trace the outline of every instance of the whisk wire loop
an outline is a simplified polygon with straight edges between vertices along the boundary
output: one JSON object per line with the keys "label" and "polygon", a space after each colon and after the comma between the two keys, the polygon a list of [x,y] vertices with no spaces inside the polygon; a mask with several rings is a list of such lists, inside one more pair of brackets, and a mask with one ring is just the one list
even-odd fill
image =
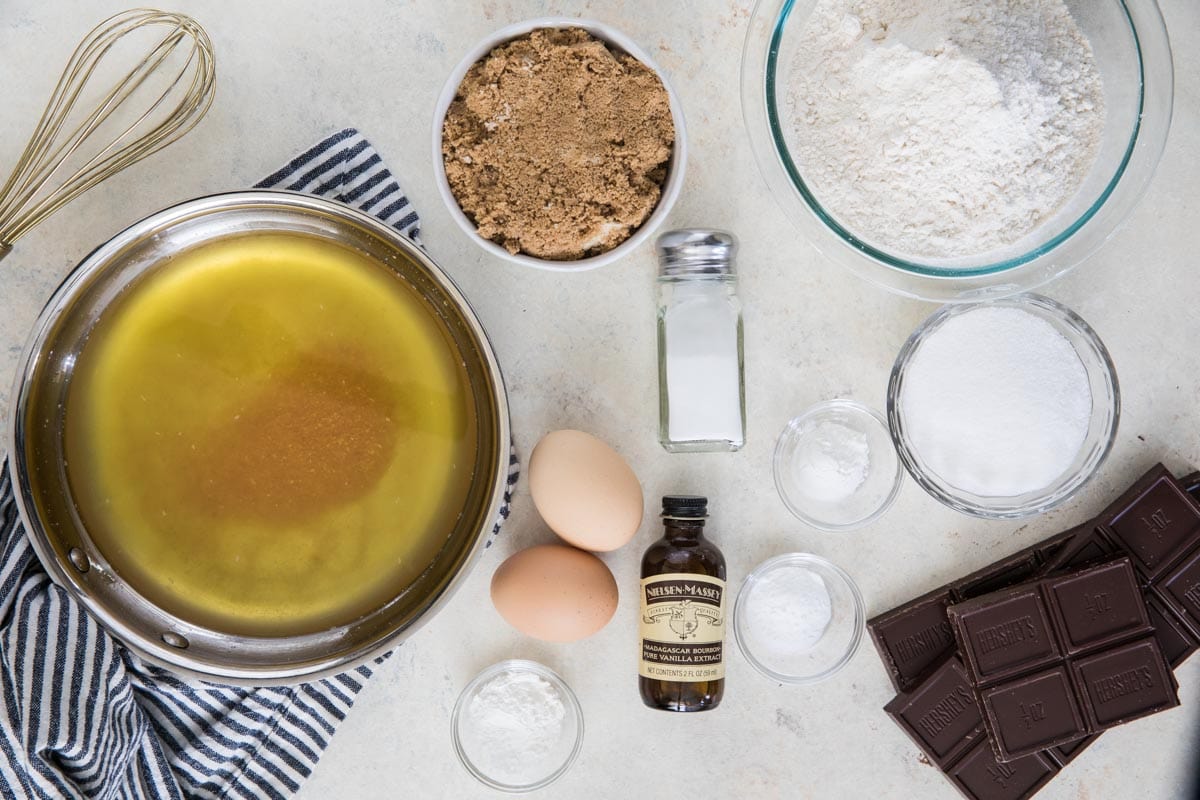
{"label": "whisk wire loop", "polygon": [[[0,189],[0,259],[8,252],[15,241],[79,195],[132,164],[168,146],[194,128],[212,104],[215,87],[215,60],[211,42],[202,27],[187,15],[142,8],[116,14],[92,29],[73,52],[14,170]],[[120,52],[138,32],[162,28],[166,31],[140,52],[138,61],[116,71],[118,78],[98,94],[94,84],[116,68],[108,62],[119,62]],[[118,125],[119,113],[133,118],[105,140],[98,132],[102,127]],[[84,108],[84,98],[96,96],[91,108]],[[131,98],[149,98],[142,108]],[[166,84],[160,91],[153,85],[160,80]]]}

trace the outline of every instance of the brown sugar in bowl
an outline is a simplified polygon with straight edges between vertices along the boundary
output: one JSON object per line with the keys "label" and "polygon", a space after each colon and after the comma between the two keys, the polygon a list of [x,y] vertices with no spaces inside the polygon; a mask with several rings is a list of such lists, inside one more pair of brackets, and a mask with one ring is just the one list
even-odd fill
{"label": "brown sugar in bowl", "polygon": [[[686,134],[679,101],[661,71],[640,48],[622,34],[598,22],[562,18],[540,18],[519,23],[497,31],[468,53],[449,77],[439,100],[433,127],[433,154],[438,188],[454,220],[479,246],[505,260],[552,271],[583,271],[616,261],[645,241],[664,220],[682,188],[686,158]],[[555,159],[563,172],[546,177],[518,169],[504,169],[509,191],[489,192],[484,175],[469,164],[447,168],[446,150],[461,152],[460,144],[478,142],[479,132],[468,127],[479,116],[460,107],[446,119],[468,74],[474,72],[476,87],[485,79],[480,70],[496,69],[501,62],[484,63],[497,49],[515,43],[519,46],[503,51],[518,56],[525,47],[572,49],[559,57],[578,57],[630,84],[628,91],[646,99],[664,91],[669,104],[670,122],[651,111],[626,141],[611,134],[623,120],[610,109],[597,110],[597,126],[609,125],[610,148],[601,147],[604,137],[589,137],[573,164],[570,157]],[[548,220],[532,205],[515,209],[505,198],[517,187],[516,204],[523,205],[524,196],[537,196],[536,204],[548,208]],[[596,176],[620,175],[618,180],[592,180],[583,168],[588,161],[599,161]],[[484,108],[497,98],[484,85],[473,100]],[[673,128],[673,140],[666,159],[664,130]],[[555,202],[551,195],[583,199],[583,203]],[[547,153],[564,150],[559,143],[544,142]],[[599,97],[611,100],[617,93],[600,88]],[[556,123],[568,134],[573,124]],[[575,180],[570,179],[571,166],[577,168]],[[604,45],[603,53],[595,48],[597,40]],[[550,192],[543,199],[537,191]]]}

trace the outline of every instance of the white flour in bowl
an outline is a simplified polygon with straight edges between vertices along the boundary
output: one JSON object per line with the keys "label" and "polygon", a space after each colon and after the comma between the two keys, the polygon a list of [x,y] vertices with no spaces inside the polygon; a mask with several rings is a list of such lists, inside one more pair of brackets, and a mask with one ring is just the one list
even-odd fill
{"label": "white flour in bowl", "polygon": [[788,80],[787,103],[791,116],[790,147],[798,169],[822,205],[852,233],[892,254],[917,259],[967,258],[1014,243],[1051,217],[1075,194],[1095,160],[1104,126],[1104,93],[1090,44],[1062,0],[819,0],[804,27]]}

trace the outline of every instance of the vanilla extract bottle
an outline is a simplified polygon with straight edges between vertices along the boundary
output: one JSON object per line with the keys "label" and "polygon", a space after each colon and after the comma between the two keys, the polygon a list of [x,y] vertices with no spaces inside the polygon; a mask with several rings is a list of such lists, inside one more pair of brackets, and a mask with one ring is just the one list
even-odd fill
{"label": "vanilla extract bottle", "polygon": [[681,712],[705,711],[716,707],[722,699],[724,684],[725,582],[727,565],[719,549],[704,536],[707,498],[695,496],[668,496],[663,498],[664,536],[646,549],[641,564],[639,688],[644,703],[651,708]]}

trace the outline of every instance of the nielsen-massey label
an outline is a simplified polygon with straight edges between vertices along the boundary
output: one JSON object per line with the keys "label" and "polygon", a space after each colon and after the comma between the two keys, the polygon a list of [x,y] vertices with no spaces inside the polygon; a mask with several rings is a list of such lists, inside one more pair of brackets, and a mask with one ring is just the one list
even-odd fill
{"label": "nielsen-massey label", "polygon": [[641,601],[639,674],[644,677],[669,681],[694,682],[722,679],[724,675],[723,645],[725,629],[725,581],[716,578],[694,574],[670,573],[643,578],[641,582]]}

